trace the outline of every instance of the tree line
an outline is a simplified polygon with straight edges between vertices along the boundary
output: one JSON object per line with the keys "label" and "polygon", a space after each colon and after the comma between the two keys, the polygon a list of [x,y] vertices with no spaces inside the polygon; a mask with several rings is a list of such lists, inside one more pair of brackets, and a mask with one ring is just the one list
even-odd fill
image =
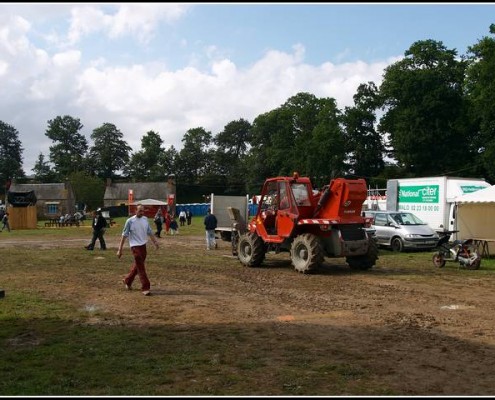
{"label": "tree line", "polygon": [[[385,68],[381,85],[370,82],[360,84],[353,97],[353,105],[340,110],[334,98],[318,98],[311,93],[301,92],[291,97],[279,107],[257,116],[251,123],[243,118],[228,122],[220,133],[213,134],[202,127],[191,128],[184,134],[180,151],[171,146],[166,149],[158,132],[148,131],[141,137],[141,148],[134,153],[121,132],[113,123],[105,123],[91,131],[92,146],[80,132],[83,127],[80,119],[67,115],[49,119],[45,135],[53,141],[48,155],[40,154],[33,169],[35,182],[55,182],[67,179],[76,184],[76,195],[86,197],[103,196],[103,188],[96,190],[106,178],[125,181],[165,181],[170,173],[176,176],[178,198],[188,201],[200,201],[204,193],[233,194],[257,193],[263,181],[270,176],[290,175],[295,171],[312,178],[315,186],[322,186],[335,177],[364,177],[372,187],[384,187],[387,179],[394,178],[449,175],[453,176],[482,177],[492,183],[495,178],[495,23],[489,26],[490,36],[485,36],[459,56],[456,50],[446,48],[441,41],[425,40],[414,42],[404,54],[404,58]],[[0,120],[0,182],[15,178],[19,183],[26,179],[22,166],[22,146],[16,128]]]}

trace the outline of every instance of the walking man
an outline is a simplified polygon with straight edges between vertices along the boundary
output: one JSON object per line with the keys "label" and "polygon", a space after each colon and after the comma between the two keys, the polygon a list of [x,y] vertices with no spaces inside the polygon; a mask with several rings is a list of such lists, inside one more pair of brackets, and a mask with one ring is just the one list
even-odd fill
{"label": "walking man", "polygon": [[129,244],[134,258],[134,262],[131,266],[128,274],[123,280],[126,289],[131,290],[132,284],[137,274],[141,283],[141,290],[144,296],[150,296],[150,282],[147,275],[145,267],[145,262],[147,254],[146,244],[149,237],[158,251],[159,245],[150,226],[147,218],[144,214],[144,206],[138,203],[135,215],[127,219],[124,226],[120,243],[116,256],[120,259],[122,255],[122,249],[126,239],[129,238]]}
{"label": "walking man", "polygon": [[93,211],[92,228],[93,229],[91,241],[89,245],[85,246],[85,249],[89,250],[93,250],[97,239],[99,240],[100,246],[100,250],[106,250],[106,243],[104,238],[104,234],[106,230],[107,226],[107,222],[105,218],[104,218],[100,209],[96,210],[98,211]]}
{"label": "walking man", "polygon": [[210,250],[214,248],[217,249],[217,245],[215,237],[215,230],[217,227],[217,219],[214,214],[211,213],[211,209],[209,208],[208,207],[207,214],[204,219],[204,223],[206,232],[206,250]]}

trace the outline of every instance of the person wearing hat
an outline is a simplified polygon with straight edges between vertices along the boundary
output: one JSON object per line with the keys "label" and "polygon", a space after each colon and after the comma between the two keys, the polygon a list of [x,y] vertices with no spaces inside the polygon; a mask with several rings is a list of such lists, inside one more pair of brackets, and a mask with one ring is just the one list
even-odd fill
{"label": "person wearing hat", "polygon": [[91,241],[89,245],[85,246],[85,249],[89,250],[93,250],[97,239],[99,240],[100,246],[100,250],[106,250],[106,243],[104,238],[104,234],[106,230],[107,225],[107,221],[102,215],[101,209],[97,209],[99,210],[93,211],[92,230],[93,229]]}

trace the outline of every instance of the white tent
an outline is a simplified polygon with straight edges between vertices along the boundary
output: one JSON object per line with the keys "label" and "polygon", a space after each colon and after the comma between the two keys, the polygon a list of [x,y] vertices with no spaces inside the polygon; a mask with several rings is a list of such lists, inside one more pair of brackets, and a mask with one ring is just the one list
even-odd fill
{"label": "white tent", "polygon": [[495,203],[495,185],[494,185],[476,191],[459,196],[455,197],[455,202],[460,203]]}
{"label": "white tent", "polygon": [[133,205],[141,204],[145,206],[149,205],[150,206],[164,206],[168,205],[168,203],[163,201],[152,199],[143,199],[145,200],[136,201],[130,204]]}
{"label": "white tent", "polygon": [[487,240],[490,254],[495,254],[495,185],[470,193],[460,196],[456,196],[455,201],[457,204],[457,225],[456,229],[459,230],[457,237],[461,239],[474,238]]}

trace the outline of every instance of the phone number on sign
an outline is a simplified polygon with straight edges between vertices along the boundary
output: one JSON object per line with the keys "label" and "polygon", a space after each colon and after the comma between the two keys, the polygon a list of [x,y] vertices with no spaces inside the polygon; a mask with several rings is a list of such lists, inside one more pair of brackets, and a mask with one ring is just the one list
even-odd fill
{"label": "phone number on sign", "polygon": [[441,208],[437,205],[400,205],[398,210],[409,211],[439,211]]}

